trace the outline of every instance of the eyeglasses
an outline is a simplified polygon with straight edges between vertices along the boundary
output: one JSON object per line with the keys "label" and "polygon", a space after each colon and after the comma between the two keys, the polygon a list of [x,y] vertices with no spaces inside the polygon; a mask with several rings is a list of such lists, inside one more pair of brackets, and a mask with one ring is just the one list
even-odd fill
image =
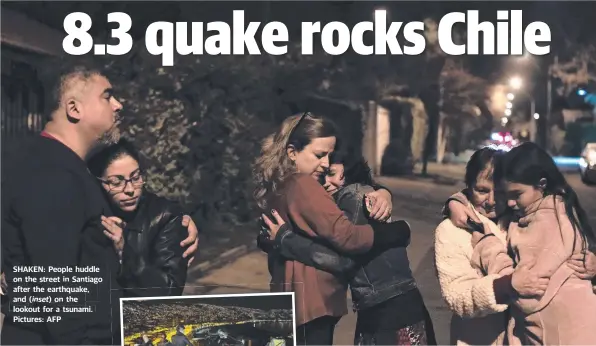
{"label": "eyeglasses", "polygon": [[305,117],[306,118],[307,116],[311,116],[313,115],[309,112],[304,112],[300,118],[290,132],[287,140],[286,147],[290,144],[290,140],[293,134]]}
{"label": "eyeglasses", "polygon": [[122,176],[112,176],[105,180],[100,178],[97,178],[104,184],[108,185],[110,192],[120,192],[125,190],[128,183],[130,183],[134,187],[140,187],[144,185],[144,181],[143,176],[139,169],[131,174],[130,178],[127,179]]}

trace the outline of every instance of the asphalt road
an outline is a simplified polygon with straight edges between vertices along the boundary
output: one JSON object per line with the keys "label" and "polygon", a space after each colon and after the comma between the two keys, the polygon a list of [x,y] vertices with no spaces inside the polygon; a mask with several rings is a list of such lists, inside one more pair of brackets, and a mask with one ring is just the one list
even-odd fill
{"label": "asphalt road", "polygon": [[[450,195],[463,187],[462,183],[439,184],[431,180],[412,180],[393,178],[379,178],[380,182],[392,190],[394,198],[394,218],[402,218],[409,221],[413,229],[412,242],[408,249],[412,269],[431,315],[439,344],[448,344],[450,314],[442,300],[435,272],[433,244],[435,227],[441,222],[440,210],[444,202]],[[236,245],[212,244],[219,239],[214,237],[213,240],[201,241],[201,247],[207,252],[212,246],[215,252],[212,260],[198,259],[198,264],[190,269],[185,294],[213,294],[267,292],[269,279],[265,256],[246,240],[237,239]],[[596,187],[586,187],[574,173],[566,176],[570,184],[577,192],[581,202],[591,219],[592,226],[596,228]],[[355,326],[356,316],[352,312],[341,320],[336,329],[335,345],[348,345],[353,343],[353,333]],[[464,176],[454,169],[451,173],[454,176]],[[224,252],[220,250],[223,246],[230,250]]]}

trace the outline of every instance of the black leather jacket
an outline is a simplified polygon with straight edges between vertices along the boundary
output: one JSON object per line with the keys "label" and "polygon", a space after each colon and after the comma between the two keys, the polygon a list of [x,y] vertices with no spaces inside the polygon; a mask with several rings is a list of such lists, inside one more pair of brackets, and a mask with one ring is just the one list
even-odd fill
{"label": "black leather jacket", "polygon": [[179,244],[188,236],[187,230],[182,224],[182,212],[175,203],[151,193],[145,190],[133,219],[128,222],[124,230],[125,243],[122,255],[122,264],[118,279],[124,290],[124,296],[142,297],[163,295],[168,296],[181,295],[186,281],[188,259],[182,258],[184,250]]}
{"label": "black leather jacket", "polygon": [[[311,239],[294,232],[287,226],[280,229],[275,239],[275,248],[283,257],[301,262],[305,264],[349,280],[355,310],[360,310],[368,308],[416,288],[417,286],[411,271],[406,247],[395,247],[384,251],[371,259],[366,257],[352,258],[338,253],[330,248]],[[343,188],[334,195],[336,202],[349,220],[358,225],[371,223],[368,219],[364,203],[364,194],[373,191],[372,187],[359,184],[352,184]]]}

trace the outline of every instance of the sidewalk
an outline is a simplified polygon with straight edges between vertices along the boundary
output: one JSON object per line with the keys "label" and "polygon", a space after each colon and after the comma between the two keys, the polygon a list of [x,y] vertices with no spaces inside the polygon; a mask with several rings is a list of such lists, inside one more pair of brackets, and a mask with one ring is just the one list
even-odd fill
{"label": "sidewalk", "polygon": [[[445,182],[451,181],[455,183],[463,182],[465,173],[465,164],[441,164],[434,162],[429,162],[427,166],[427,175],[432,178],[439,180],[438,183],[441,183],[441,180]],[[418,163],[413,170],[416,175],[421,175],[422,164]],[[424,179],[422,176],[420,179]],[[406,179],[408,177],[403,177]]]}

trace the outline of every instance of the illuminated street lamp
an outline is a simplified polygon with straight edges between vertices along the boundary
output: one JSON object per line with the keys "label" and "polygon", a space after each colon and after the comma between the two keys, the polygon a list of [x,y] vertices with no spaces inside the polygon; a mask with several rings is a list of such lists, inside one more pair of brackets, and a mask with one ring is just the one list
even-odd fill
{"label": "illuminated street lamp", "polygon": [[537,113],[534,113],[533,115],[534,119],[538,120],[540,117],[541,116]]}
{"label": "illuminated street lamp", "polygon": [[511,113],[511,109],[506,109],[504,112],[506,116],[511,116],[512,112]]}
{"label": "illuminated street lamp", "polygon": [[507,102],[506,107],[507,109],[511,109],[513,106],[514,105],[510,102]]}
{"label": "illuminated street lamp", "polygon": [[510,87],[516,90],[519,90],[522,86],[523,83],[521,78],[519,77],[514,77],[510,79],[509,83]]}
{"label": "illuminated street lamp", "polygon": [[508,122],[508,118],[506,117],[504,117],[501,119],[502,125],[506,125]]}
{"label": "illuminated street lamp", "polygon": [[512,101],[515,97],[516,96],[512,93],[508,93],[507,95],[507,99],[510,101]]}

